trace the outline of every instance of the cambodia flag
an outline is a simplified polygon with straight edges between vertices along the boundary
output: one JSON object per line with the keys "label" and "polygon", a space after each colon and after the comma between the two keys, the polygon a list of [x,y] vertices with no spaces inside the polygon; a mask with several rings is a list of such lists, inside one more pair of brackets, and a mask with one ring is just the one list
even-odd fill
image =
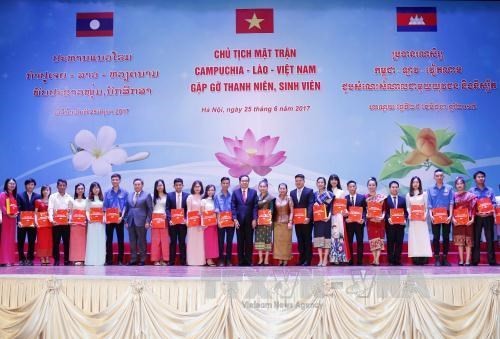
{"label": "cambodia flag", "polygon": [[397,32],[437,32],[437,12],[435,7],[397,7]]}
{"label": "cambodia flag", "polygon": [[236,9],[236,33],[274,33],[274,16],[273,9]]}
{"label": "cambodia flag", "polygon": [[113,12],[89,12],[85,13],[76,13],[76,37],[106,37],[113,36]]}

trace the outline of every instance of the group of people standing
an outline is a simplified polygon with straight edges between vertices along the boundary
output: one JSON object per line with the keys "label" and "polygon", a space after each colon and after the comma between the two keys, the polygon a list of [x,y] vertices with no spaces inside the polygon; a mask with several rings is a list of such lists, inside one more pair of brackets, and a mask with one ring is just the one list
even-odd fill
{"label": "group of people standing", "polygon": [[[230,178],[222,177],[220,193],[213,184],[205,186],[198,179],[192,183],[190,194],[184,192],[184,181],[180,178],[174,179],[172,192],[168,192],[164,180],[155,181],[152,195],[144,191],[144,181],[139,178],[133,180],[133,192],[129,193],[120,187],[121,175],[116,173],[111,176],[111,189],[103,192],[98,182],[92,182],[87,192],[84,183],[76,184],[73,197],[66,192],[67,182],[61,178],[57,182],[57,192],[52,193],[49,185],[42,186],[39,194],[34,192],[36,185],[35,179],[26,179],[24,192],[18,195],[16,179],[6,179],[0,198],[2,221],[0,232],[0,265],[12,265],[15,260],[15,232],[20,265],[33,265],[35,248],[42,265],[49,265],[51,255],[55,266],[60,264],[60,243],[62,239],[64,251],[64,265],[124,265],[124,230],[129,230],[130,258],[127,265],[145,265],[147,257],[147,231],[151,228],[150,260],[156,265],[175,265],[178,248],[180,265],[231,266],[233,237],[236,232],[239,266],[270,265],[270,252],[282,267],[292,259],[292,232],[295,227],[299,254],[298,265],[307,266],[312,264],[313,248],[317,249],[319,259],[318,266],[345,264],[363,265],[364,229],[366,225],[373,266],[379,266],[386,236],[389,265],[401,265],[405,227],[408,227],[408,255],[416,265],[423,265],[433,255],[435,265],[449,266],[448,255],[451,229],[453,224],[453,240],[459,248],[459,265],[475,265],[479,263],[481,234],[483,230],[488,244],[488,263],[496,266],[494,230],[496,201],[493,190],[485,185],[485,172],[479,171],[474,174],[475,186],[466,192],[464,178],[457,177],[454,188],[444,183],[444,172],[438,168],[434,174],[435,185],[424,191],[419,177],[412,177],[409,191],[404,197],[399,194],[399,184],[396,180],[389,183],[389,195],[377,192],[378,181],[372,177],[367,181],[368,194],[357,194],[357,183],[352,180],[347,183],[347,192],[343,191],[339,177],[333,174],[327,180],[323,177],[316,178],[316,191],[305,186],[305,177],[301,173],[295,176],[295,188],[289,192],[286,183],[278,184],[278,196],[271,196],[267,179],[260,180],[256,190],[249,187],[250,179],[247,175],[239,176],[239,188],[230,193]],[[115,231],[118,239],[118,254],[116,263],[113,256],[113,239]],[[428,228],[429,219],[433,235],[432,248]],[[258,252],[258,262],[253,262],[254,247]],[[356,262],[354,258],[354,237],[356,237]],[[28,237],[28,249],[25,255],[25,238]]]}

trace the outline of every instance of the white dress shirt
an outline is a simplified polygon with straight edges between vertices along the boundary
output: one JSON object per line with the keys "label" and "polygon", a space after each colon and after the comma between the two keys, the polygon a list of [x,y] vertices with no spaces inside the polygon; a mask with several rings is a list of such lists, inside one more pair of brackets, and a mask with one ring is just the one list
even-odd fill
{"label": "white dress shirt", "polygon": [[48,211],[50,223],[51,222],[55,221],[53,219],[54,210],[69,209],[71,208],[73,202],[73,198],[67,193],[66,192],[63,196],[58,192],[51,194],[48,201]]}

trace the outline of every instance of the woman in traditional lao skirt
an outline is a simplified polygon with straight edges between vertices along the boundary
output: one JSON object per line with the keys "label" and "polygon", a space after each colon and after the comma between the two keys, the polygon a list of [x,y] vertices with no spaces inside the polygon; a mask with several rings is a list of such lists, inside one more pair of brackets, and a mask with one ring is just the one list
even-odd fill
{"label": "woman in traditional lao skirt", "polygon": [[[86,247],[86,229],[87,223],[86,219],[87,201],[85,195],[85,188],[84,184],[80,183],[75,186],[74,199],[72,203],[71,211],[70,236],[70,249],[69,260],[78,266],[83,265],[85,259]],[[84,215],[82,219],[75,217],[78,215]]]}
{"label": "woman in traditional lao skirt", "polygon": [[459,265],[464,266],[464,247],[466,253],[465,262],[465,266],[470,266],[471,252],[473,245],[473,234],[474,212],[477,199],[476,195],[465,190],[465,182],[463,177],[458,177],[455,181],[455,188],[456,190],[454,198],[454,215],[458,209],[463,209],[467,210],[468,214],[467,220],[465,226],[463,223],[459,223],[455,217],[453,219],[453,240],[459,251]]}
{"label": "woman in traditional lao skirt", "polygon": [[268,184],[267,179],[262,179],[259,183],[258,187],[260,192],[258,196],[258,211],[266,210],[270,210],[271,214],[271,219],[269,220],[269,224],[261,224],[260,225],[258,221],[255,231],[255,247],[258,251],[259,258],[258,265],[269,266],[269,254],[272,248],[272,233],[273,229],[272,222],[272,215],[274,208],[274,202],[275,198],[268,193]]}
{"label": "woman in traditional lao skirt", "polygon": [[[216,219],[214,225],[207,225],[203,224],[204,230],[204,238],[205,256],[207,261],[207,265],[212,267],[216,266],[215,261],[219,256],[218,243],[218,231]],[[205,193],[201,201],[201,209],[202,213],[206,211],[215,211],[215,206],[214,199],[216,188],[215,190],[215,186],[210,184],[206,186]]]}
{"label": "woman in traditional lao skirt", "polygon": [[314,205],[319,206],[324,205],[326,212],[326,218],[322,220],[315,220],[313,225],[314,229],[313,232],[314,236],[313,241],[313,246],[318,249],[319,259],[318,266],[322,267],[327,266],[328,262],[329,249],[331,248],[331,210],[333,198],[334,196],[332,192],[327,191],[326,179],[323,177],[319,177],[316,182],[318,190],[314,194]]}
{"label": "woman in traditional lao skirt", "polygon": [[[376,192],[377,188],[377,181],[373,176],[367,181],[368,193],[365,197],[367,204],[372,203],[381,204],[381,208],[382,214],[377,217],[368,217],[368,211],[367,214],[367,219],[366,223],[370,249],[372,253],[373,257],[372,265],[379,266],[380,262],[379,262],[381,251],[384,250],[385,224],[385,204],[386,196]],[[366,210],[369,211],[369,205]]]}
{"label": "woman in traditional lao skirt", "polygon": [[51,193],[51,189],[49,185],[45,185],[41,187],[41,199],[35,200],[35,214],[37,230],[37,238],[36,253],[41,261],[41,265],[45,266],[50,264],[50,257],[52,254],[52,228],[49,224],[48,217],[44,221],[43,227],[39,227],[42,222],[43,221],[39,221],[37,216],[38,212],[48,212],[48,203],[49,197]]}
{"label": "woman in traditional lao skirt", "polygon": [[[348,263],[350,259],[349,247],[347,243],[347,240],[344,220],[342,212],[337,213],[335,214],[332,207],[332,215],[331,219],[332,229],[331,248],[329,258],[330,256],[330,262],[337,265],[339,264]],[[331,174],[328,180],[327,190],[333,193],[334,199],[342,199],[345,197],[345,193],[341,188],[340,178],[335,174]]]}
{"label": "woman in traditional lao skirt", "polygon": [[274,227],[273,258],[279,260],[279,266],[286,266],[288,261],[292,258],[292,236],[293,214],[293,201],[288,195],[287,185],[284,183],[280,183],[278,187],[279,196],[275,200],[273,217],[274,223]]}

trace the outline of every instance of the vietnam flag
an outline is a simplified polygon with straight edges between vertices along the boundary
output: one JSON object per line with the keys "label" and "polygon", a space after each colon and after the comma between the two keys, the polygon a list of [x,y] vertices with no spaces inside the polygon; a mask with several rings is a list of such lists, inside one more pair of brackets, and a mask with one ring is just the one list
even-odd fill
{"label": "vietnam flag", "polygon": [[437,12],[435,7],[397,7],[397,32],[437,32]]}
{"label": "vietnam flag", "polygon": [[274,20],[273,8],[269,9],[236,9],[236,33],[274,33]]}
{"label": "vietnam flag", "polygon": [[113,36],[113,12],[89,12],[85,13],[76,13],[76,37],[106,37]]}

